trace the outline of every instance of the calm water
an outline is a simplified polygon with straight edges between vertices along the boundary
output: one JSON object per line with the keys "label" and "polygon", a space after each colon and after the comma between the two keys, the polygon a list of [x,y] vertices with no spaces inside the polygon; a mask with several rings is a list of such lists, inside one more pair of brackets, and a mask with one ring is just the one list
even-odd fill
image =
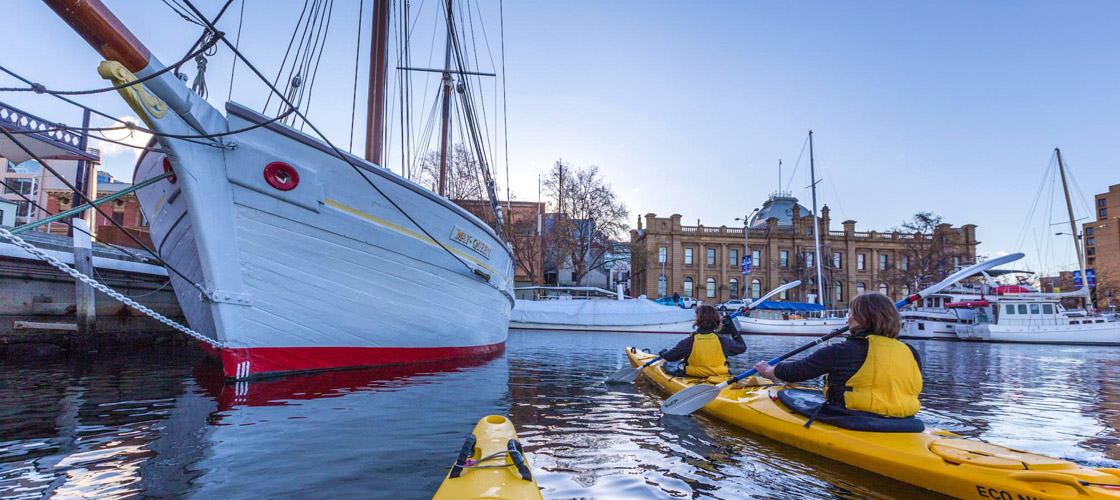
{"label": "calm water", "polygon": [[[934,498],[933,494],[766,440],[704,416],[660,418],[657,407],[663,396],[641,380],[632,386],[605,388],[601,378],[625,364],[622,346],[667,347],[678,337],[661,335],[599,335],[514,332],[503,356],[466,364],[339,372],[224,386],[216,369],[196,353],[131,355],[82,363],[4,360],[0,374],[0,498],[149,498],[430,498],[476,419],[492,412],[512,415],[546,498],[654,499],[659,498]],[[924,418],[929,425],[1091,465],[1120,467],[1120,364],[1120,349],[912,341],[925,359]],[[735,359],[736,367],[786,351],[805,340],[748,336],[749,359]]]}

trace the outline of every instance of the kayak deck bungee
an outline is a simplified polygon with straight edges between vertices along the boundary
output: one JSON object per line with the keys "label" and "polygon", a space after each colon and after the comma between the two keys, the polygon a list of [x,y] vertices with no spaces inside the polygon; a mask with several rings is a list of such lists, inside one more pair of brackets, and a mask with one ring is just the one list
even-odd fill
{"label": "kayak deck bungee", "polygon": [[[722,390],[717,398],[701,409],[707,414],[748,431],[794,446],[803,450],[923,488],[959,498],[1024,500],[1120,498],[1120,469],[1084,467],[1072,462],[965,438],[945,431],[930,429],[920,432],[872,432],[848,430],[815,421],[806,429],[807,417],[796,414],[778,400],[777,393],[782,387],[751,385],[732,384]],[[658,361],[643,369],[642,373],[657,386],[672,394],[709,380],[670,376],[662,367],[663,361]],[[631,366],[640,367],[657,355],[629,347],[627,353]]]}
{"label": "kayak deck bungee", "polygon": [[510,420],[500,415],[490,415],[479,420],[472,433],[468,436],[451,469],[435,494],[432,500],[462,500],[485,499],[520,500],[542,500],[542,496],[525,457],[514,427]]}

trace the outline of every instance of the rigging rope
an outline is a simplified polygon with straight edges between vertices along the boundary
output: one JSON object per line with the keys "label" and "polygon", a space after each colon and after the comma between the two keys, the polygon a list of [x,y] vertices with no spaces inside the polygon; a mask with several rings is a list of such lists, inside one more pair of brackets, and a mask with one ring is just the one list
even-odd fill
{"label": "rigging rope", "polygon": [[[453,252],[438,239],[433,236],[409,214],[362,172],[362,168],[352,162],[349,156],[345,154],[331,141],[290,102],[284,102],[294,110],[295,114],[305,121],[310,128],[329,146],[336,156],[344,161],[371,187],[376,191],[400,213],[431,240],[472,273],[489,282],[489,278],[480,270],[473,267]],[[233,51],[236,57],[240,58],[255,75],[269,86],[270,90],[275,93],[283,99],[283,94],[268,82],[267,78],[235,47],[222,37],[222,42]],[[197,9],[190,0],[183,0],[188,7],[197,12]],[[212,30],[214,27],[207,22]]]}
{"label": "rigging rope", "polygon": [[349,150],[353,152],[353,144],[357,103],[357,92],[359,76],[359,67],[363,19],[364,15],[364,0],[360,0],[359,3],[357,36],[356,39],[353,86],[350,127],[350,135]]}
{"label": "rigging rope", "polygon": [[[242,0],[241,4],[240,13],[237,32],[235,40],[235,47],[239,47],[239,43],[244,19],[245,4],[245,0]],[[227,95],[227,102],[232,100],[232,91],[236,69],[237,63],[237,59],[232,57],[231,71],[230,75],[229,88]],[[219,12],[219,19],[221,15]],[[217,18],[215,20],[216,23]]]}

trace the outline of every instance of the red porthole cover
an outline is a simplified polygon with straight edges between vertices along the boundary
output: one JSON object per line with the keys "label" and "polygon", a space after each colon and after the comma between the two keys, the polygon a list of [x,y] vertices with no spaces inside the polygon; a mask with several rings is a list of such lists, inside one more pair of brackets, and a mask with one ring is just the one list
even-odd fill
{"label": "red porthole cover", "polygon": [[295,168],[283,162],[271,162],[265,168],[263,174],[266,181],[271,186],[276,189],[283,191],[288,191],[294,189],[299,183],[299,175]]}
{"label": "red porthole cover", "polygon": [[164,156],[162,163],[163,165],[163,170],[165,173],[170,172],[173,174],[169,177],[167,179],[169,183],[174,184],[177,182],[177,176],[174,172],[172,165],[168,157]]}

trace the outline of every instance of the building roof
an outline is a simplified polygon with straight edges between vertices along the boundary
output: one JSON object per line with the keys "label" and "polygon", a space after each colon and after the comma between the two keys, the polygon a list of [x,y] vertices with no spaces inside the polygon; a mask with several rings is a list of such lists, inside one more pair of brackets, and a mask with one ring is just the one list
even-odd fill
{"label": "building roof", "polygon": [[766,220],[772,217],[777,218],[779,227],[787,227],[792,226],[793,212],[793,206],[799,207],[799,215],[803,217],[812,213],[809,209],[799,204],[797,198],[793,197],[791,193],[787,192],[775,192],[764,202],[756,217],[752,223],[750,228],[765,228],[767,224]]}

